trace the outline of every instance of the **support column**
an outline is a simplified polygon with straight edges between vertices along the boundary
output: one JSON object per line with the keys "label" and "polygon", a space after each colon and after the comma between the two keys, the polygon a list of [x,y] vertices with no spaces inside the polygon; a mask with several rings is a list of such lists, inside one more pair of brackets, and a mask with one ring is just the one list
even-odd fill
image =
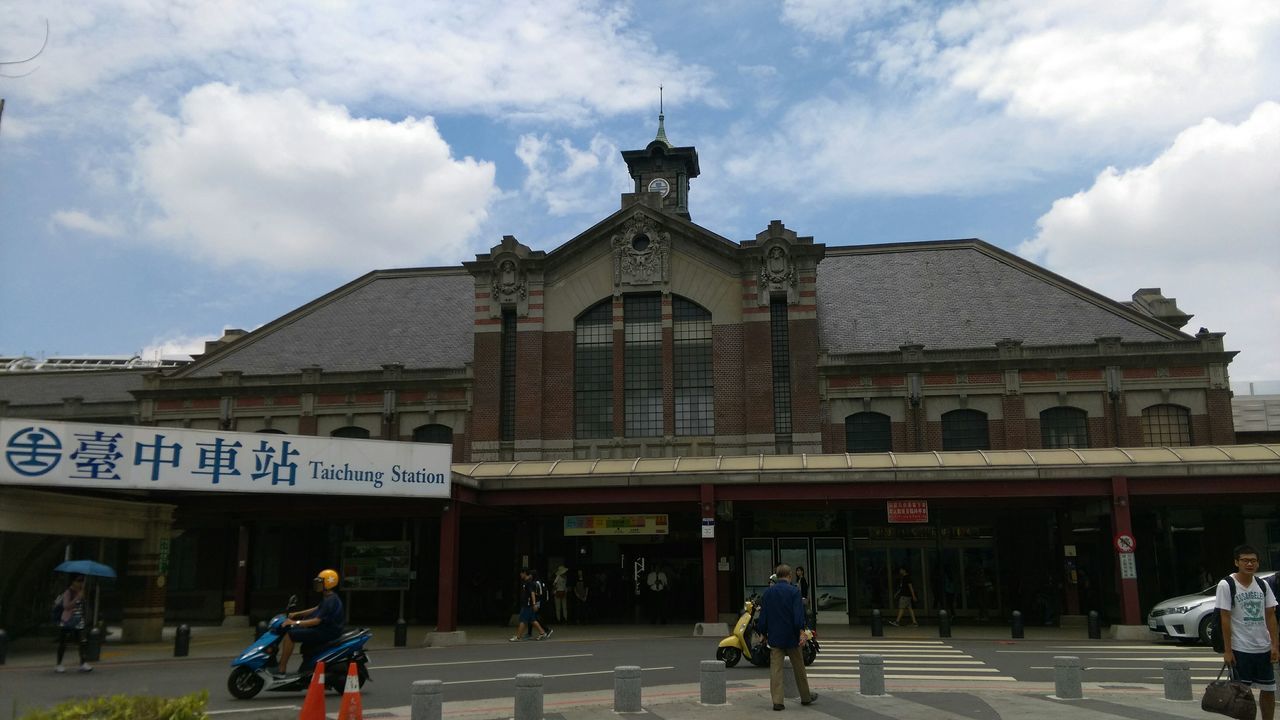
{"label": "support column", "polygon": [[147,510],[148,517],[143,538],[129,542],[127,579],[124,584],[124,598],[122,636],[123,642],[157,642],[161,640],[166,603],[167,555],[171,531],[173,506],[150,506]]}
{"label": "support column", "polygon": [[[702,551],[703,601],[703,621],[709,623],[718,622],[718,598],[717,542],[715,538],[703,538],[701,541]],[[704,482],[700,487],[701,518],[715,518],[715,506],[714,485]]]}
{"label": "support column", "polygon": [[461,505],[456,499],[449,499],[442,507],[440,526],[440,560],[439,575],[437,633],[452,632],[457,631],[458,605],[457,585],[459,570],[459,552]]}
{"label": "support column", "polygon": [[[1112,477],[1112,515],[1113,537],[1123,534],[1133,535],[1130,512],[1130,500],[1127,487],[1127,478],[1122,476]],[[1117,562],[1118,586],[1121,592],[1121,621],[1123,625],[1140,626],[1145,631],[1139,607],[1138,583],[1136,578],[1120,578],[1119,562]],[[1114,546],[1111,552],[1116,552]]]}
{"label": "support column", "polygon": [[247,524],[240,524],[237,529],[237,539],[236,564],[234,576],[235,582],[233,599],[235,605],[233,614],[237,616],[247,616],[247,588],[250,530]]}

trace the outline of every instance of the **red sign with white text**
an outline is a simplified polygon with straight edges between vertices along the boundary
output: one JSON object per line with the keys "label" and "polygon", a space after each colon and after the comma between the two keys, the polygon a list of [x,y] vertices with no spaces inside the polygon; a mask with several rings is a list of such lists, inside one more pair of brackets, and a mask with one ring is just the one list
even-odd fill
{"label": "red sign with white text", "polygon": [[929,522],[928,513],[928,500],[888,500],[887,505],[888,523],[925,523]]}

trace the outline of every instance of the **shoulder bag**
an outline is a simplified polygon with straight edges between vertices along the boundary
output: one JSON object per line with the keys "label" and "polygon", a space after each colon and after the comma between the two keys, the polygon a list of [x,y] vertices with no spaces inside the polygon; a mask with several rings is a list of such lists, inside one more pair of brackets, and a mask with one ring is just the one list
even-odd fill
{"label": "shoulder bag", "polygon": [[1223,715],[1240,720],[1252,720],[1256,717],[1257,707],[1249,685],[1231,679],[1223,680],[1222,675],[1227,669],[1225,662],[1216,679],[1207,685],[1201,703],[1202,710]]}

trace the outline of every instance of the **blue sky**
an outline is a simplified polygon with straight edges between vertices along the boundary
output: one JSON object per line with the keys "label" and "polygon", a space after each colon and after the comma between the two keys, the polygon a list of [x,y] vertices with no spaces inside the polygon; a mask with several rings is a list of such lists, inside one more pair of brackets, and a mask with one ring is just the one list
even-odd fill
{"label": "blue sky", "polygon": [[665,86],[667,133],[674,144],[697,146],[702,170],[689,195],[693,220],[733,240],[751,239],[773,219],[828,245],[981,237],[1121,301],[1141,287],[1160,287],[1194,318],[1188,327],[1226,332],[1234,381],[1280,379],[1280,3],[1071,1],[920,3],[904,0],[801,0],[703,3],[491,2],[347,3],[10,0],[0,18],[0,60],[20,60],[39,50],[48,22],[48,46],[32,61],[1,66],[0,175],[0,354],[58,355],[192,353],[227,327],[254,328],[374,268],[457,264],[513,235],[534,248],[551,249],[615,210],[630,182],[618,151],[643,147],[655,134],[659,84]]}

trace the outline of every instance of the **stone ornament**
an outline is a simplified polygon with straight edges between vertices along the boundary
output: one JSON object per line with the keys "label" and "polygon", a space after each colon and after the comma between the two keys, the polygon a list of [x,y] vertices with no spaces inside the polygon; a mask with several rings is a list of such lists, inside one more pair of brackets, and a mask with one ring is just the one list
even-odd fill
{"label": "stone ornament", "polygon": [[786,250],[780,245],[774,245],[768,250],[760,268],[760,284],[771,289],[782,289],[795,286],[797,281],[797,274]]}
{"label": "stone ornament", "polygon": [[527,279],[514,258],[506,257],[495,263],[492,282],[493,298],[498,304],[518,302],[527,298]]}
{"label": "stone ornament", "polygon": [[636,212],[623,225],[620,231],[611,238],[614,257],[614,294],[620,294],[623,286],[650,286],[656,284],[668,284],[670,277],[671,237],[653,219],[640,212]]}

